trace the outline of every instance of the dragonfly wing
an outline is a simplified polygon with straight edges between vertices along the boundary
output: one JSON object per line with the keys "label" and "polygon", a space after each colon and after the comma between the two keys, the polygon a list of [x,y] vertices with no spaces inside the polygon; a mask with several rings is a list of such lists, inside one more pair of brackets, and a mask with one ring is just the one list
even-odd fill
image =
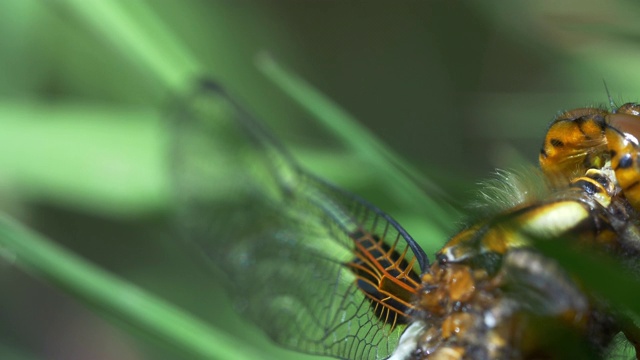
{"label": "dragonfly wing", "polygon": [[179,223],[186,235],[224,276],[238,309],[279,344],[299,351],[345,359],[384,359],[392,353],[404,327],[394,323],[387,312],[375,311],[371,301],[360,289],[356,276],[346,265],[355,259],[354,234],[366,233],[393,245],[393,251],[402,255],[403,261],[423,270],[428,265],[426,255],[407,233],[391,218],[370,204],[301,170],[277,141],[256,121],[220,89],[209,83],[198,94],[184,103],[176,114],[174,170],[181,213]]}

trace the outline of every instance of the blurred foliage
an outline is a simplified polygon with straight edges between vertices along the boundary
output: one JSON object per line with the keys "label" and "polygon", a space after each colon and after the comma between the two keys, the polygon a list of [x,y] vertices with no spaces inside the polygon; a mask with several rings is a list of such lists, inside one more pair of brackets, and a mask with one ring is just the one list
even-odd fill
{"label": "blurred foliage", "polygon": [[[213,77],[274,129],[306,168],[372,201],[395,217],[417,238],[433,235],[429,212],[399,201],[392,178],[365,153],[344,145],[362,133],[345,130],[340,138],[279,89],[275,80],[254,64],[256,56],[266,52],[325,94],[449,194],[455,207],[473,197],[473,185],[496,167],[510,167],[535,160],[548,121],[561,109],[607,102],[602,80],[606,81],[615,101],[636,100],[639,93],[640,25],[636,20],[640,5],[633,1],[604,2],[582,1],[513,3],[504,1],[462,2],[408,1],[390,8],[386,2],[357,3],[333,1],[134,1],[25,0],[0,2],[0,200],[1,209],[89,262],[162,298],[271,358],[300,359],[304,356],[277,348],[235,315],[219,284],[174,235],[168,218],[173,209],[170,158],[172,135],[167,120],[172,109],[199,76]],[[5,253],[0,279],[5,289],[0,297],[2,344],[0,358],[39,359],[171,359],[188,357],[180,350],[101,310],[98,316],[62,290],[24,272],[14,254]],[[430,254],[446,239],[437,236],[421,240]],[[452,219],[449,231],[459,225]]]}

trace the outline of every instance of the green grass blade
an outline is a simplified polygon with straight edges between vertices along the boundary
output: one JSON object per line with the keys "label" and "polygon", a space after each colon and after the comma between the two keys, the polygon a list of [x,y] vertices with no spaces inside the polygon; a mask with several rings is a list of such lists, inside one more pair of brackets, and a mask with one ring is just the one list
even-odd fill
{"label": "green grass blade", "polygon": [[142,68],[152,72],[155,77],[165,83],[168,88],[180,93],[190,88],[195,77],[203,73],[203,67],[199,62],[171,31],[166,27],[158,16],[142,1],[126,2],[110,0],[95,0],[91,1],[75,0],[65,0],[61,2],[79,14],[81,19],[97,31],[123,54],[125,54]]}
{"label": "green grass blade", "polygon": [[[266,76],[316,118],[324,126],[346,145],[371,164],[377,166],[381,176],[385,177],[391,187],[401,190],[399,197],[412,207],[419,207],[429,214],[431,220],[443,229],[448,229],[455,218],[454,213],[441,202],[437,202],[422,191],[427,190],[432,194],[443,197],[443,193],[432,183],[421,175],[409,164],[387,147],[368,130],[357,122],[351,115],[289,70],[282,67],[267,55],[260,55],[257,60],[257,66]],[[418,187],[415,182],[419,183],[423,188]]]}
{"label": "green grass blade", "polygon": [[123,218],[137,216],[162,211],[170,206],[170,187],[166,175],[167,170],[165,154],[167,133],[159,112],[151,108],[140,108],[92,105],[72,101],[49,104],[32,101],[16,102],[0,101],[0,116],[3,120],[3,130],[0,134],[0,167],[10,182],[0,184],[0,190],[30,200],[44,199],[93,213]]}
{"label": "green grass blade", "polygon": [[103,312],[122,320],[140,330],[189,353],[192,357],[212,359],[259,359],[260,355],[252,352],[251,348],[230,337],[225,333],[208,326],[181,310],[165,302],[141,289],[110,274],[83,260],[5,216],[0,216],[0,247],[4,255],[31,273],[59,286]]}

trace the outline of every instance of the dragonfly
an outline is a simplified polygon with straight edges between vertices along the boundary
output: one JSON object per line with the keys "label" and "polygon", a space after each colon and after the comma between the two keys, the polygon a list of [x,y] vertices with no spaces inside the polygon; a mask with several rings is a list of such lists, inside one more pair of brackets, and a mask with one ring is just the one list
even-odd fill
{"label": "dragonfly", "polygon": [[395,219],[364,199],[327,182],[302,168],[267,128],[215,82],[203,81],[201,88],[175,113],[177,139],[175,150],[176,183],[180,193],[179,222],[189,240],[224,279],[238,310],[280,346],[302,352],[350,360],[517,359],[605,358],[611,356],[622,334],[631,350],[640,343],[639,331],[627,315],[616,311],[563,269],[559,262],[535,249],[535,242],[553,242],[595,249],[615,258],[634,259],[640,249],[640,235],[637,212],[640,208],[640,167],[634,125],[640,122],[640,105],[630,103],[614,108],[581,108],[560,113],[549,126],[539,157],[541,169],[520,173],[503,171],[481,191],[485,198],[499,199],[487,206],[484,215],[449,238],[431,260],[416,241]]}

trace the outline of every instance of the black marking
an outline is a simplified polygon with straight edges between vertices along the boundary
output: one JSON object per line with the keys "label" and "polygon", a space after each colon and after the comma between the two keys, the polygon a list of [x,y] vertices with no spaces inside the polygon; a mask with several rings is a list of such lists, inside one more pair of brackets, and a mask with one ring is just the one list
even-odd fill
{"label": "black marking", "polygon": [[[401,274],[401,270],[403,271],[409,268],[409,263],[405,257],[401,258],[401,254],[396,250],[392,251],[390,246],[386,243],[382,242],[379,247],[375,244],[381,239],[376,235],[371,236],[375,242],[375,243],[369,238],[365,236],[357,241],[364,247],[368,249],[367,251],[371,256],[377,260],[381,267],[387,269],[388,274],[396,278],[398,278]],[[408,276],[417,283],[420,283],[420,278],[413,268],[412,270],[408,272]],[[369,274],[356,271],[357,275],[368,279],[373,282],[377,282],[377,280]],[[351,262],[355,264],[370,267],[368,263],[363,261],[361,258],[357,257]],[[400,260],[400,262],[397,266],[393,266]],[[406,280],[400,280],[402,281],[406,283]],[[390,259],[387,259],[387,254]],[[357,248],[359,253],[361,251]]]}
{"label": "black marking", "polygon": [[541,148],[540,154],[542,157],[547,158],[548,156],[548,155],[545,150],[544,147],[542,150]]}
{"label": "black marking", "polygon": [[471,265],[475,267],[484,269],[488,274],[493,275],[497,273],[500,269],[503,263],[503,254],[500,254],[492,252],[485,253],[479,254],[469,260]]}
{"label": "black marking", "polygon": [[585,117],[584,116],[576,119],[575,118],[575,122],[577,125],[578,129],[581,133],[581,134],[587,138],[589,138],[588,137],[582,127],[585,121]]}
{"label": "black marking", "polygon": [[389,314],[391,318],[388,323],[397,325],[408,324],[412,320],[401,314],[406,314],[410,309],[409,307],[394,299],[388,297],[382,293],[375,287],[361,279],[357,279],[357,284],[360,290],[371,296],[372,298],[367,297],[374,313],[379,319],[383,319],[386,317],[384,313],[389,311],[389,309],[381,304],[387,304],[393,311]]}
{"label": "black marking", "polygon": [[586,179],[581,179],[573,183],[573,186],[583,189],[587,194],[592,195],[602,192],[602,188],[598,186],[590,181]]}
{"label": "black marking", "polygon": [[618,152],[614,150],[610,150],[610,157],[612,158],[616,157],[617,153]]}
{"label": "black marking", "polygon": [[550,144],[555,147],[563,147],[565,145],[563,141],[554,138],[550,140]]}
{"label": "black marking", "polygon": [[599,183],[604,188],[608,188],[610,184],[610,179],[606,176],[601,173],[595,173],[597,174],[593,174],[589,177]]}
{"label": "black marking", "polygon": [[592,137],[586,134],[583,128],[584,123],[588,121],[594,122],[600,129],[601,133],[605,133],[604,132],[607,126],[606,120],[603,116],[598,114],[592,115],[586,115],[575,120],[579,130],[582,134],[586,140],[592,140]]}
{"label": "black marking", "polygon": [[448,263],[448,259],[446,255],[442,254],[437,254],[435,260],[436,262],[442,266]]}
{"label": "black marking", "polygon": [[621,158],[616,169],[623,169],[631,167],[633,164],[633,159],[631,155],[627,153]]}
{"label": "black marking", "polygon": [[597,115],[593,115],[592,119],[600,128],[601,132],[605,132],[604,131],[607,127],[606,119],[602,115],[596,114]]}
{"label": "black marking", "polygon": [[[358,278],[356,284],[361,291],[366,294],[373,312],[380,319],[385,319],[387,312],[391,317],[389,324],[404,324],[408,323],[410,319],[403,315],[407,313],[409,308],[399,301],[383,293],[383,289],[379,288],[381,278],[376,275],[377,271],[374,265],[367,260],[366,252],[391,276],[397,279],[398,281],[411,286],[411,280],[416,283],[420,283],[420,278],[414,269],[410,269],[407,273],[408,278],[400,278],[403,272],[409,269],[409,262],[397,250],[392,250],[390,246],[383,242],[377,245],[380,240],[379,236],[375,234],[368,236],[365,232],[358,230],[351,235],[365,250],[358,247],[356,251],[363,255],[357,257],[349,263],[345,264]],[[408,301],[412,299],[402,299]]]}

